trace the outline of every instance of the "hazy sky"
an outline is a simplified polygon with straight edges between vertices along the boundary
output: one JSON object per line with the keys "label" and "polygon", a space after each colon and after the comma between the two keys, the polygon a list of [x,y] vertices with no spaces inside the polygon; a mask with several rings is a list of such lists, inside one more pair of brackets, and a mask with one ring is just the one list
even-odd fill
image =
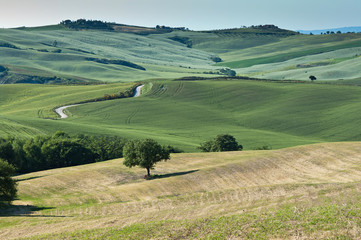
{"label": "hazy sky", "polygon": [[152,27],[159,25],[165,25],[174,27],[183,26],[195,30],[216,29],[265,24],[274,24],[280,27],[295,30],[310,30],[352,26],[361,26],[361,0],[239,0],[179,0],[175,1],[169,0],[1,0],[0,27],[38,26],[54,24],[66,19],[75,20],[81,18]]}

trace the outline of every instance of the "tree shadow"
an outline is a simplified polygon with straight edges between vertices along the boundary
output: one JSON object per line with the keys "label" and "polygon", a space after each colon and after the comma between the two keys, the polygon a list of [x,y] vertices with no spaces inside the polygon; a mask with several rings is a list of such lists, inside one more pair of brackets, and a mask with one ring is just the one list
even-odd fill
{"label": "tree shadow", "polygon": [[33,176],[35,177],[30,177],[22,179],[17,179],[14,181],[18,182],[30,180],[40,178],[45,176]]}
{"label": "tree shadow", "polygon": [[197,170],[193,170],[181,172],[172,173],[159,175],[158,174],[154,175],[152,175],[148,178],[146,179],[148,180],[159,179],[172,177],[185,175],[193,173],[199,171],[199,169],[195,169]]}
{"label": "tree shadow", "polygon": [[54,209],[54,207],[39,207],[31,205],[12,205],[0,204],[0,217],[67,217],[65,216],[52,215],[40,214],[32,214],[32,213],[44,210]]}

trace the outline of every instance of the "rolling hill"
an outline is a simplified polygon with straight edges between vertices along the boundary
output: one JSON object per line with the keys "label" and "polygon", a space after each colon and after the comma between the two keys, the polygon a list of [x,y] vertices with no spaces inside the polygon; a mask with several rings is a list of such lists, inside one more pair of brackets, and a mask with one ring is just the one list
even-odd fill
{"label": "rolling hill", "polygon": [[[13,205],[4,209],[0,204],[0,239],[291,239],[314,238],[356,239],[361,233],[360,176],[360,145],[361,77],[360,72],[361,34],[304,35],[269,25],[197,32],[182,28],[174,29],[162,26],[148,28],[90,21],[85,24],[72,25],[68,22],[57,25],[32,28],[0,29],[0,137],[10,136],[29,138],[38,135],[49,135],[61,130],[72,135],[79,134],[117,136],[127,139],[153,138],[162,144],[171,145],[187,153],[173,154],[171,160],[157,164],[151,180],[144,180],[145,169],[123,167],[121,159],[73,167],[56,169],[16,176],[20,193]],[[246,151],[215,153],[197,153],[199,144],[223,133],[233,135]],[[138,83],[145,84],[140,97],[98,101],[131,89]],[[84,103],[67,109],[69,117],[61,120],[53,110],[58,107],[77,103]],[[228,68],[236,70],[238,77],[224,77],[230,70],[220,71]],[[310,82],[309,75],[317,76],[317,81]],[[264,152],[256,149],[273,149]]]}
{"label": "rolling hill", "polygon": [[[251,76],[261,78],[307,80],[309,75],[292,72],[300,64],[304,66],[300,71],[308,70],[315,71],[319,80],[357,79],[360,75],[358,70],[360,66],[359,51],[361,44],[361,34],[356,33],[321,35],[313,36],[300,34],[271,25],[257,26],[223,30],[201,31],[192,31],[182,28],[173,29],[169,28],[161,29],[114,24],[106,25],[112,30],[92,29],[70,29],[61,24],[34,28],[0,29],[0,83],[72,83],[126,82],[160,78],[177,78],[187,76],[207,76],[211,74],[220,75],[219,69],[228,67],[236,70],[239,75]],[[326,65],[312,65],[314,56],[322,62],[327,62],[328,68],[322,68]],[[331,67],[344,70],[329,74]],[[344,51],[354,51],[355,55],[349,54],[345,57]],[[281,64],[281,67],[273,67],[275,63]],[[253,66],[262,69],[256,71]],[[293,60],[292,64],[284,61]],[[328,53],[334,56],[329,58]]]}
{"label": "rolling hill", "polygon": [[299,236],[306,238],[321,238],[334,237],[355,238],[360,231],[360,210],[359,197],[361,169],[359,157],[361,145],[356,143],[329,143],[295,147],[281,150],[214,153],[200,153],[174,154],[170,161],[158,164],[154,172],[159,176],[152,180],[141,179],[145,173],[144,169],[128,169],[122,165],[122,159],[87,165],[33,173],[16,177],[19,184],[19,198],[13,208],[1,213],[0,220],[0,237],[5,240],[20,237],[35,239],[75,239],[84,238],[111,239],[174,239],[185,238],[189,239],[224,238],[266,239],[273,238],[292,239]]}
{"label": "rolling hill", "polygon": [[[1,56],[0,64],[9,69],[8,81],[32,82],[21,75],[29,76],[56,77],[77,82],[92,82],[96,81],[107,82],[132,81],[163,77],[176,77],[202,72],[199,68],[211,69],[212,54],[188,48],[169,39],[157,40],[141,35],[117,32],[91,31],[49,30],[35,30],[31,31],[10,29],[2,29],[0,35],[0,48]],[[129,67],[132,63],[142,67],[143,69]],[[106,61],[94,61],[94,59],[104,60]],[[123,60],[123,64],[118,63]]]}
{"label": "rolling hill", "polygon": [[329,32],[332,32],[337,33],[339,31],[343,33],[354,32],[356,33],[361,32],[361,26],[355,26],[353,27],[349,27],[333,28],[327,29],[309,30],[298,30],[298,32],[305,34],[311,34],[309,33],[316,34],[321,34]]}
{"label": "rolling hill", "polygon": [[31,136],[35,134],[52,134],[59,130],[74,134],[107,135],[115,135],[125,138],[153,138],[164,144],[171,144],[184,150],[194,152],[200,143],[208,140],[221,133],[228,133],[235,136],[240,143],[248,150],[266,146],[276,149],[286,147],[320,142],[341,141],[361,141],[361,133],[358,129],[360,122],[359,118],[361,89],[359,87],[328,84],[296,83],[273,82],[235,79],[217,79],[213,80],[183,81],[154,81],[147,83],[142,95],[137,98],[118,99],[109,101],[93,102],[69,108],[70,118],[58,120],[52,109],[59,106],[76,103],[88,98],[94,98],[121,91],[131,86],[131,84],[114,84],[82,86],[15,85],[1,85],[1,124],[0,135]]}

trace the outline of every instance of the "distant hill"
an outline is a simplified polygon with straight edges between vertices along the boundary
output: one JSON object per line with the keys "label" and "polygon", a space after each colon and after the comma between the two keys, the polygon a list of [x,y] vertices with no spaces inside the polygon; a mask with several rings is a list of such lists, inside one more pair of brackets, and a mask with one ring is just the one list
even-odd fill
{"label": "distant hill", "polygon": [[[312,36],[280,28],[274,25],[243,26],[239,28],[202,31],[192,31],[184,27],[156,26],[152,28],[104,22],[97,20],[79,19],[75,21],[64,20],[60,24],[33,28],[0,29],[0,83],[16,83],[89,84],[103,82],[135,81],[159,78],[177,78],[189,76],[212,77],[236,72],[239,76],[268,79],[279,79],[308,80],[311,74],[322,80],[356,79],[360,78],[361,34],[332,34]],[[233,71],[225,71],[230,67]]]}
{"label": "distant hill", "polygon": [[309,33],[315,34],[319,34],[323,33],[332,32],[337,33],[339,30],[342,33],[354,32],[355,33],[361,32],[361,26],[357,26],[353,27],[349,27],[337,28],[330,29],[312,30],[299,30],[297,31],[303,34],[311,34]]}

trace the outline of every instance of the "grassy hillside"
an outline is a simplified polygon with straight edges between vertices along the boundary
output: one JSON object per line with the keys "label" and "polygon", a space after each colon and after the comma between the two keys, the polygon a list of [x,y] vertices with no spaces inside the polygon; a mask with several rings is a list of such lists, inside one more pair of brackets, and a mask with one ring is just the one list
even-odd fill
{"label": "grassy hillside", "polygon": [[317,76],[318,79],[328,79],[333,80],[358,78],[359,74],[358,70],[360,66],[361,47],[356,47],[354,48],[350,48],[312,55],[296,58],[282,62],[273,63],[256,65],[255,66],[239,69],[237,70],[245,75],[249,75],[255,77],[260,77],[270,79],[280,79],[307,80],[310,75]]}
{"label": "grassy hillside", "polygon": [[213,153],[174,154],[170,161],[158,164],[153,173],[158,174],[158,178],[151,180],[143,180],[144,169],[127,169],[122,164],[122,159],[82,166],[38,172],[17,177],[19,185],[19,198],[12,209],[1,212],[0,236],[3,240],[21,237],[33,237],[43,239],[82,239],[86,238],[107,239],[225,239],[229,238],[262,239],[278,238],[285,239],[293,239],[300,236],[304,238],[332,238],[355,239],[361,230],[359,217],[361,209],[359,202],[361,167],[359,159],[361,148],[360,143],[326,143],[280,150]]}
{"label": "grassy hillside", "polygon": [[[355,63],[341,65],[342,55],[338,56],[338,50],[350,50],[361,47],[361,34],[304,35],[274,27],[255,27],[223,30],[205,31],[184,31],[173,29],[162,30],[117,24],[112,26],[114,31],[88,30],[77,31],[66,28],[62,25],[57,25],[34,28],[0,29],[0,65],[8,70],[0,73],[0,83],[92,83],[98,81],[106,82],[133,81],[160,78],[177,78],[185,76],[205,76],[210,72],[216,73],[224,67],[236,68],[239,75],[255,76],[259,78],[286,79],[308,79],[308,76],[291,71],[283,72],[300,64],[309,65],[314,62],[305,62],[298,58],[308,57],[313,58],[316,54],[324,57],[320,61],[330,61],[323,53],[333,53],[335,60],[332,67],[338,68],[337,73],[329,73],[330,69],[317,68],[318,79],[328,80],[343,79],[353,79],[359,77],[360,58],[355,59]],[[283,62],[293,59],[297,64],[291,65]],[[274,68],[274,63],[283,63],[282,68]],[[253,66],[263,69],[255,71]],[[220,59],[224,60],[216,64]],[[131,67],[135,65],[140,68]]]}
{"label": "grassy hillside", "polygon": [[0,104],[1,108],[0,115],[0,136],[9,135],[23,137],[27,137],[36,135],[49,133],[45,126],[53,126],[51,128],[60,130],[62,128],[58,121],[52,120],[58,117],[53,108],[92,99],[104,96],[106,94],[110,95],[121,92],[133,86],[135,83],[125,83],[123,84],[109,84],[101,85],[79,86],[64,86],[23,84],[9,85],[0,85]]}
{"label": "grassy hillside", "polygon": [[[238,75],[243,75],[266,79],[270,78],[280,80],[284,79],[307,80],[310,72],[318,76],[318,79],[328,80],[347,79],[352,79],[360,77],[359,69],[361,63],[359,50],[361,46],[361,34],[342,34],[320,35],[304,35],[293,32],[280,29],[274,32],[270,33],[265,29],[253,29],[245,28],[245,29],[199,32],[175,32],[167,34],[172,37],[176,36],[187,39],[187,41],[192,43],[192,47],[204,51],[217,53],[223,61],[216,65],[220,67],[228,67],[237,70]],[[303,65],[298,72],[288,70],[297,69],[297,65]],[[315,66],[313,58],[322,63]],[[355,58],[353,62],[339,63],[349,60]],[[327,64],[329,68],[321,68]],[[155,37],[160,38],[163,36],[156,36]],[[349,53],[345,57],[345,52]]]}
{"label": "grassy hillside", "polygon": [[45,86],[23,85],[1,85],[1,122],[0,135],[12,134],[16,135],[51,134],[59,129],[73,134],[77,133],[103,135],[116,135],[127,138],[153,138],[164,144],[170,144],[187,151],[197,151],[196,147],[202,142],[206,141],[222,133],[228,133],[235,136],[239,142],[246,149],[268,146],[274,149],[311,143],[335,141],[361,141],[361,133],[358,129],[360,122],[359,118],[361,89],[357,87],[337,85],[302,83],[285,83],[238,80],[202,80],[198,81],[156,81],[147,84],[142,97],[91,103],[69,108],[71,118],[60,120],[43,119],[56,116],[51,112],[54,107],[76,102],[83,99],[115,92],[130,86],[130,84],[87,86]]}
{"label": "grassy hillside", "polygon": [[221,66],[225,66],[236,69],[238,74],[267,79],[276,79],[280,80],[284,79],[305,80],[312,74],[323,80],[353,79],[361,76],[358,70],[361,66],[360,51],[361,43],[361,34],[338,34],[334,35],[319,35],[315,36],[301,35],[287,37],[276,42],[252,47],[245,49],[230,51],[219,56],[225,61],[217,65]]}
{"label": "grassy hillside", "polygon": [[[54,77],[87,81],[133,81],[152,78],[165,77],[177,77],[195,74],[200,74],[206,69],[210,69],[212,62],[211,58],[213,54],[188,48],[176,42],[166,38],[157,40],[149,37],[135,34],[118,32],[57,30],[40,28],[31,31],[16,29],[0,29],[0,51],[1,57],[0,64],[9,69],[9,75],[6,79],[10,82],[20,75],[33,76],[39,76],[35,71],[42,73],[41,76]],[[95,58],[109,61],[120,60],[136,64],[147,70],[132,69],[128,64],[120,64],[90,61]],[[30,82],[26,79],[22,81]]]}

